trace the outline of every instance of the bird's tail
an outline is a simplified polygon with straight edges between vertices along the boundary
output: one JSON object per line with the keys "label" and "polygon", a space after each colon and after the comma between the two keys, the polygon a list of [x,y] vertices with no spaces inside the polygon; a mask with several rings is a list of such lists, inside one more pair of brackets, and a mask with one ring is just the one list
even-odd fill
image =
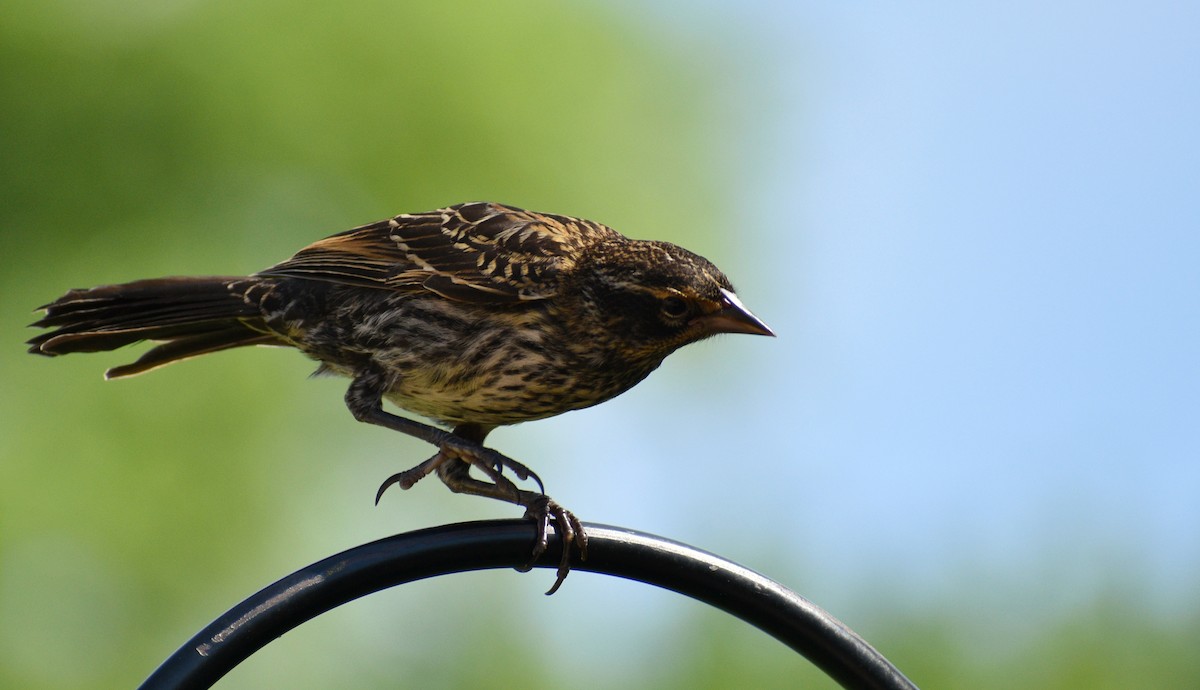
{"label": "bird's tail", "polygon": [[144,339],[160,343],[133,363],[109,369],[105,378],[131,376],[182,359],[235,347],[260,344],[284,344],[266,330],[258,303],[247,294],[255,285],[254,279],[225,277],[173,277],[73,290],[41,308],[46,315],[31,326],[55,329],[28,340],[31,353],[54,356],[76,352],[93,352],[112,350]]}

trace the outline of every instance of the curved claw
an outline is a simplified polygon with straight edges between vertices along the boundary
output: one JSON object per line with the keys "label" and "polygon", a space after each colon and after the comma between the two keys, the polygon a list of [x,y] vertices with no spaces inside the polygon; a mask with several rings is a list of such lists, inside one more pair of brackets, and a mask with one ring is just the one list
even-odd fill
{"label": "curved claw", "polygon": [[391,475],[378,488],[374,504],[378,505],[383,493],[393,484],[399,485],[402,490],[406,490],[450,459],[446,454],[440,452],[421,463],[407,470]]}
{"label": "curved claw", "polygon": [[382,482],[377,491],[375,499],[375,504],[377,507],[384,492],[393,484],[400,484],[403,476],[405,472],[401,472],[390,476]]}
{"label": "curved claw", "polygon": [[544,494],[545,490],[544,485],[538,474],[525,465],[510,458],[504,457],[504,466],[508,467],[519,479],[524,480],[531,479],[537,484],[539,493]]}
{"label": "curved claw", "polygon": [[540,493],[545,493],[545,488],[543,483],[539,476],[532,472],[531,471],[530,476],[537,485]]}
{"label": "curved claw", "polygon": [[[471,455],[469,459],[475,464],[483,469],[478,463],[486,463],[495,474],[500,475],[506,467],[521,481],[532,479],[538,486],[538,493],[544,494],[545,490],[543,482],[535,472],[522,463],[489,448],[482,448],[484,452]],[[489,472],[489,477],[496,478]]]}

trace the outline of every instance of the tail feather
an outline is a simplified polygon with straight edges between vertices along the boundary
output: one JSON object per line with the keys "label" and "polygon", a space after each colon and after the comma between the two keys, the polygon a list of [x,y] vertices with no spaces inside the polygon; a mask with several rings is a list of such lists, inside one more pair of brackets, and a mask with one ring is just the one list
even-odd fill
{"label": "tail feather", "polygon": [[110,379],[136,375],[176,361],[222,350],[241,346],[279,344],[276,338],[270,335],[256,334],[243,328],[230,328],[230,329],[181,338],[158,345],[149,350],[133,363],[111,368],[105,372],[105,378]]}
{"label": "tail feather", "polygon": [[107,377],[129,376],[175,361],[228,348],[259,344],[282,344],[265,329],[259,307],[245,298],[245,290],[253,284],[244,278],[204,277],[200,278],[165,278],[73,290],[43,307],[46,315],[32,326],[55,329],[29,339],[30,353],[55,356],[77,352],[108,351],[143,340],[161,342],[135,362],[109,370]]}

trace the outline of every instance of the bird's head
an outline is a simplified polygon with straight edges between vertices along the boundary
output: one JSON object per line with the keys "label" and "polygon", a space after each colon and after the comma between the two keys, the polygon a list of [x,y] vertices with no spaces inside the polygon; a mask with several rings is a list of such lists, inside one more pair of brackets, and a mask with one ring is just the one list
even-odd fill
{"label": "bird's head", "polygon": [[577,286],[585,298],[586,307],[604,324],[604,329],[620,343],[619,348],[631,359],[664,357],[681,346],[721,333],[738,333],[774,335],[770,328],[740,303],[728,278],[708,260],[676,245],[664,242],[627,240],[596,246],[577,267]]}

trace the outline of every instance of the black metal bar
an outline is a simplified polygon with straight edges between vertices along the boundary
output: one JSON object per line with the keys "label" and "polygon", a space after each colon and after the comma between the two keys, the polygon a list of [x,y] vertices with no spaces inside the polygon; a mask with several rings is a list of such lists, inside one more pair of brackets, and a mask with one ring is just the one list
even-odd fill
{"label": "black metal bar", "polygon": [[[153,690],[208,688],[238,664],[277,637],[324,612],[362,596],[403,583],[449,573],[524,565],[535,533],[530,520],[501,520],[454,524],[406,533],[356,547],[296,571],[241,602],[209,625],[165,661],[140,687]],[[819,607],[769,579],[715,555],[656,536],[615,527],[587,523],[589,560],[573,564],[575,570],[603,573],[638,580],[684,594],[717,607],[765,631],[804,656],[844,687],[857,690],[912,690],[916,687],[865,641]],[[556,538],[536,566],[556,568],[560,543]]]}

